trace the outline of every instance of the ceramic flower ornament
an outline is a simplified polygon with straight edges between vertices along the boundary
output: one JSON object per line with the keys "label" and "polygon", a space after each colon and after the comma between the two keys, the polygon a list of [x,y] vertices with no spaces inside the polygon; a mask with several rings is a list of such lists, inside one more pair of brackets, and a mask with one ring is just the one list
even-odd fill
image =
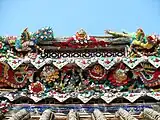
{"label": "ceramic flower ornament", "polygon": [[41,82],[37,81],[38,82],[32,83],[30,84],[29,87],[30,92],[36,94],[40,94],[44,92],[45,91],[45,87]]}

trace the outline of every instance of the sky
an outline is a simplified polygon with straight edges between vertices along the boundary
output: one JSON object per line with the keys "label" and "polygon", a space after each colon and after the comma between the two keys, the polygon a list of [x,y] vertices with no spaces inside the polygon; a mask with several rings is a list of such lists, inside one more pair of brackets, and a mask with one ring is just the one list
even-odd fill
{"label": "sky", "polygon": [[145,33],[149,34],[153,33],[160,34],[160,0],[0,0],[0,35],[20,35],[23,29],[28,27],[29,31],[34,32],[39,29],[43,27],[48,26],[52,27],[55,34],[55,36],[71,36],[75,34],[75,32],[82,28],[90,35],[104,35],[104,30],[122,31],[123,30],[130,32],[135,32],[137,28],[142,28]]}

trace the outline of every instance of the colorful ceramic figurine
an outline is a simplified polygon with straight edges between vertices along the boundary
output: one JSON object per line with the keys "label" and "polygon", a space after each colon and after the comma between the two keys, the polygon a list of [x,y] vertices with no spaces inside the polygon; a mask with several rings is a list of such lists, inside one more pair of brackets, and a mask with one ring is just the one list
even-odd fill
{"label": "colorful ceramic figurine", "polygon": [[136,33],[121,33],[110,31],[111,30],[106,31],[106,33],[111,35],[115,37],[124,37],[129,39],[130,41],[130,47],[128,48],[130,53],[129,52],[129,57],[142,57],[143,55],[148,56],[157,55],[158,43],[157,44],[158,40],[157,37],[154,35],[145,35],[144,31],[140,28],[138,29],[137,29]]}
{"label": "colorful ceramic figurine", "polygon": [[138,29],[136,33],[136,37],[134,41],[134,38],[131,45],[136,45],[141,47],[145,49],[151,49],[154,45],[155,43],[156,45],[157,41],[154,35],[150,36],[145,36],[145,35],[142,29]]}
{"label": "colorful ceramic figurine", "polygon": [[138,29],[136,33],[136,38],[132,38],[132,42],[130,46],[131,51],[132,51],[130,55],[132,57],[134,57],[139,56],[139,57],[144,55],[149,56],[156,55],[158,47],[157,44],[157,39],[155,35],[153,35],[145,36],[145,35],[142,29]]}
{"label": "colorful ceramic figurine", "polygon": [[43,51],[37,44],[37,43],[39,40],[34,38],[33,35],[28,32],[28,28],[24,29],[24,30],[21,35],[21,37],[16,39],[15,44],[15,49],[18,51],[32,51],[37,49]]}
{"label": "colorful ceramic figurine", "polygon": [[32,49],[28,46],[31,44],[30,39],[30,33],[28,32],[28,28],[24,29],[24,30],[21,35],[21,37],[16,39],[15,44],[15,49],[18,51],[28,51]]}

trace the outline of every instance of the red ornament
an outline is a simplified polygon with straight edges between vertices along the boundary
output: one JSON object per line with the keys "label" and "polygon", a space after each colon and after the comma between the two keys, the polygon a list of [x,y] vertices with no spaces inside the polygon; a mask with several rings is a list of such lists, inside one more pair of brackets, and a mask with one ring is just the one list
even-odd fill
{"label": "red ornament", "polygon": [[105,63],[108,64],[111,62],[108,60],[106,60]]}
{"label": "red ornament", "polygon": [[40,64],[41,63],[39,59],[37,63]]}
{"label": "red ornament", "polygon": [[0,43],[0,49],[4,48],[3,47],[3,45],[1,41]]}
{"label": "red ornament", "polygon": [[17,63],[15,59],[13,62],[15,65]]}
{"label": "red ornament", "polygon": [[133,60],[128,61],[131,63],[133,63]]}
{"label": "red ornament", "polygon": [[89,80],[84,80],[84,84],[87,85],[89,84]]}
{"label": "red ornament", "polygon": [[86,64],[86,61],[84,60],[81,62],[84,64]]}
{"label": "red ornament", "polygon": [[42,83],[38,82],[34,83],[31,83],[31,86],[30,84],[29,88],[32,93],[37,93],[35,94],[42,93],[43,92],[45,88]]}
{"label": "red ornament", "polygon": [[158,60],[156,57],[155,62],[159,62],[159,58]]}
{"label": "red ornament", "polygon": [[79,30],[81,31],[77,32],[75,36],[68,38],[68,40],[64,42],[61,42],[57,43],[53,42],[53,45],[57,47],[64,48],[68,48],[66,47],[75,49],[80,48],[94,48],[100,46],[104,47],[108,44],[110,43],[103,41],[97,41],[95,37],[89,36],[88,36],[84,30]]}
{"label": "red ornament", "polygon": [[104,85],[100,85],[100,89],[104,89]]}
{"label": "red ornament", "polygon": [[130,97],[133,97],[135,95],[131,94],[130,93]]}
{"label": "red ornament", "polygon": [[97,80],[102,80],[106,78],[106,73],[104,69],[101,65],[94,65],[89,71],[89,75],[92,79]]}
{"label": "red ornament", "polygon": [[110,72],[108,79],[114,86],[120,86],[128,84],[128,81],[131,79],[126,75],[125,71],[126,67],[125,68],[124,64],[119,64],[119,66],[115,67],[117,68],[111,71],[113,72]]}

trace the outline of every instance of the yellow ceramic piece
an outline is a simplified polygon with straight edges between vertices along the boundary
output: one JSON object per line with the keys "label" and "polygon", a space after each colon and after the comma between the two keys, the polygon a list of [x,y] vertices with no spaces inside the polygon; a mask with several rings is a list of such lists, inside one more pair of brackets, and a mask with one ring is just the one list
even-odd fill
{"label": "yellow ceramic piece", "polygon": [[153,46],[153,44],[146,42],[148,43],[144,43],[140,41],[136,40],[135,39],[132,43],[133,45],[137,45],[143,48],[147,49],[151,49]]}

